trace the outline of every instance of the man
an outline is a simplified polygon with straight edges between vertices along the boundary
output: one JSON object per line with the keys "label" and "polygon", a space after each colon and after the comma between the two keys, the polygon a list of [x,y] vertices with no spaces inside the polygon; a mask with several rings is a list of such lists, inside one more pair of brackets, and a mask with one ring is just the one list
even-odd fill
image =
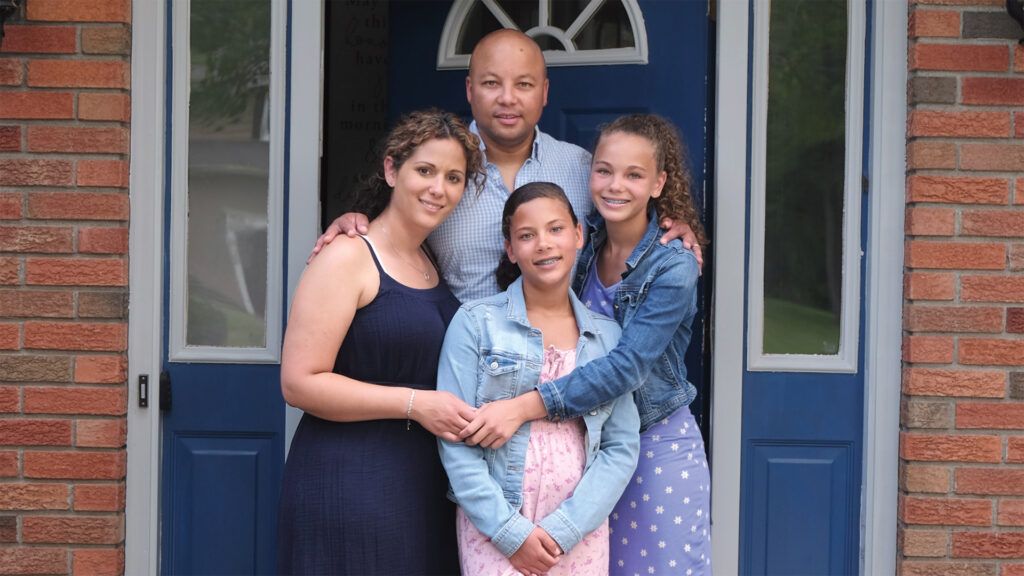
{"label": "man", "polygon": [[[580,219],[585,219],[592,209],[589,188],[590,154],[578,146],[558,140],[540,131],[537,126],[546,103],[549,84],[542,52],[534,40],[518,30],[504,29],[487,34],[474,48],[466,81],[466,94],[474,119],[469,129],[481,137],[486,162],[486,179],[482,186],[469,188],[458,206],[427,240],[449,286],[458,299],[465,302],[499,292],[494,272],[504,250],[500,227],[504,201],[514,189],[529,182],[548,181],[562,186]],[[367,221],[363,215],[347,214],[335,220],[317,242],[312,255],[341,232],[351,235],[367,232]],[[701,259],[700,248],[688,226],[680,223],[662,238],[663,243],[679,236]]]}

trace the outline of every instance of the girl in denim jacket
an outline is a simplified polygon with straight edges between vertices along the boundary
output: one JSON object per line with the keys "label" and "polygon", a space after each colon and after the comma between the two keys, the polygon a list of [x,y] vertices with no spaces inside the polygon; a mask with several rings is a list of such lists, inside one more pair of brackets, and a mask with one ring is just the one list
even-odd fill
{"label": "girl in denim jacket", "polygon": [[[607,575],[609,550],[607,518],[632,475],[639,453],[639,416],[631,395],[626,394],[592,407],[578,418],[524,424],[500,449],[439,440],[441,456],[451,484],[453,500],[459,505],[457,523],[461,566],[463,575],[548,574]],[[517,189],[506,201],[502,221],[507,257],[499,271],[499,283],[508,289],[500,294],[463,305],[453,319],[446,334],[438,374],[438,390],[447,390],[474,406],[530,392],[538,382],[557,378],[613,349],[621,333],[616,322],[588,310],[569,290],[577,250],[582,246],[582,230],[562,189],[551,183],[531,183]]]}
{"label": "girl in denim jacket", "polygon": [[684,147],[675,128],[663,117],[631,114],[602,128],[594,154],[590,182],[591,194],[598,212],[588,222],[590,234],[572,285],[589,308],[615,317],[623,329],[620,342],[607,356],[551,382],[538,382],[533,391],[506,402],[495,402],[480,408],[475,419],[462,434],[468,444],[501,445],[521,423],[547,416],[555,419],[572,417],[631,390],[641,416],[641,456],[636,474],[611,516],[611,574],[711,575],[710,524],[710,482],[703,441],[689,408],[697,390],[686,378],[684,359],[691,337],[691,326],[695,316],[699,268],[695,255],[678,241],[660,244],[659,216],[680,215],[694,231],[702,245],[706,240],[689,192],[691,180],[686,168]]}

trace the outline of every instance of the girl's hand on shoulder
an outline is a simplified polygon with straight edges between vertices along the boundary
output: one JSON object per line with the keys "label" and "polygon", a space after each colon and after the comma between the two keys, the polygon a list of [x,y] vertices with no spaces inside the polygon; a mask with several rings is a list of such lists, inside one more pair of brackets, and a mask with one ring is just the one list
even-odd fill
{"label": "girl's hand on shoulder", "polygon": [[662,218],[661,225],[666,231],[660,238],[661,244],[666,244],[674,239],[680,239],[685,247],[692,250],[698,262],[699,269],[703,268],[703,260],[702,249],[695,234],[689,225],[682,221],[677,221],[671,218]]}
{"label": "girl's hand on shoulder", "polygon": [[464,429],[474,417],[475,409],[456,396],[446,391],[417,390],[410,415],[412,419],[420,424],[431,433],[449,442],[459,442],[459,432]]}
{"label": "girl's hand on shoulder", "polygon": [[555,565],[559,562],[562,552],[557,544],[546,531],[536,526],[521,546],[509,559],[513,567],[521,573],[528,576],[544,575]]}
{"label": "girl's hand on shoulder", "polygon": [[494,401],[481,406],[476,412],[475,418],[458,434],[469,446],[479,445],[484,448],[497,449],[506,444],[525,422],[546,416],[546,411],[539,393],[533,391],[512,399]]}

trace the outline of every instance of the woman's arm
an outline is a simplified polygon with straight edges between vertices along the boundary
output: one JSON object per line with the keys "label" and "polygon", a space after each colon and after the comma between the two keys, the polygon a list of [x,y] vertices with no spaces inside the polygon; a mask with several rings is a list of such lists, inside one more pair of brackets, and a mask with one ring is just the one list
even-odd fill
{"label": "woman's arm", "polygon": [[[363,240],[343,238],[326,247],[321,256],[307,267],[296,290],[283,345],[281,372],[282,393],[289,404],[322,418],[341,422],[405,418],[413,390],[409,388],[371,384],[333,373],[335,359],[357,309],[371,302],[379,287],[379,277]],[[471,407],[451,395],[428,390],[417,390],[410,416],[433,433],[454,439],[473,415]]]}
{"label": "woman's arm", "polygon": [[[440,454],[457,502],[480,532],[491,538],[492,542],[507,558],[517,551],[534,529],[534,524],[523,516],[506,501],[502,489],[490,474],[485,459],[484,449],[457,442],[438,440]],[[454,316],[446,334],[439,365],[438,388],[451,393],[466,402],[475,403],[479,378],[479,356],[477,330],[470,313],[463,307]]]}

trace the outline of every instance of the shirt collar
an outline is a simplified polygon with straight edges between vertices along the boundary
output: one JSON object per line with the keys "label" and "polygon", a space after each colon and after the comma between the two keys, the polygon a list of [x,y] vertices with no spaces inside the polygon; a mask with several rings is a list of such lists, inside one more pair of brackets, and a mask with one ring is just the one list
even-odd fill
{"label": "shirt collar", "polygon": [[[648,208],[647,212],[649,222],[644,235],[635,247],[626,261],[627,271],[624,276],[634,269],[642,258],[653,246],[662,232],[659,225],[659,219],[656,210],[652,203]],[[590,240],[597,250],[607,239],[607,232],[604,220],[596,208],[587,218],[587,224]]]}
{"label": "shirt collar", "polygon": [[[540,131],[538,127],[535,126],[534,130],[535,132],[532,147],[531,159],[541,163],[542,155],[542,146],[541,141],[545,134]],[[469,126],[469,130],[474,134],[478,136],[480,144],[480,148],[484,153],[485,161],[486,159],[486,145],[483,138],[480,136],[476,121],[474,119]]]}

